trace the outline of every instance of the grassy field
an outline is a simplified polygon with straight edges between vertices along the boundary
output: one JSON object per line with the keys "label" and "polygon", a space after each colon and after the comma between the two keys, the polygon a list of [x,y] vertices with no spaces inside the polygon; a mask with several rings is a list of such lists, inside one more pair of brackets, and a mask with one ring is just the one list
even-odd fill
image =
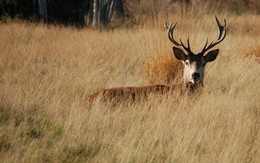
{"label": "grassy field", "polygon": [[[0,24],[0,162],[141,162],[260,162],[260,67],[259,61],[260,53],[260,16],[254,15],[242,15],[238,16],[227,14],[219,15],[220,20],[227,19],[228,31],[226,39],[218,46],[220,53],[216,61],[207,65],[204,82],[205,86],[202,92],[193,96],[165,95],[161,99],[156,96],[151,96],[146,100],[132,104],[125,102],[113,108],[107,104],[97,102],[92,110],[77,111],[78,104],[88,95],[102,89],[121,86],[143,86],[153,84],[169,84],[168,77],[179,69],[164,65],[172,54],[172,46],[162,25],[165,19],[161,18],[156,22],[132,28],[121,28],[107,31],[87,29],[80,30],[69,28],[12,22]],[[177,38],[190,36],[192,48],[195,52],[199,52],[205,43],[207,37],[212,40],[217,38],[217,27],[213,15],[207,16],[168,17],[168,21],[178,21],[175,33]],[[166,68],[164,73],[156,71],[157,75],[150,75],[158,67]],[[176,83],[181,82],[179,75],[169,82]]]}

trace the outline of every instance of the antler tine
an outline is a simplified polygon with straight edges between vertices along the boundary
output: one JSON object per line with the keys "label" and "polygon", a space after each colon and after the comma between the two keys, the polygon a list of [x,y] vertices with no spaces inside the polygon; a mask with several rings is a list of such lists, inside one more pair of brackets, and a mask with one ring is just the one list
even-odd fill
{"label": "antler tine", "polygon": [[169,32],[167,32],[169,40],[171,40],[170,30],[172,26],[172,22],[169,27],[167,24],[167,21],[165,21],[164,26],[167,30]]}
{"label": "antler tine", "polygon": [[201,53],[202,55],[208,50],[212,48],[224,40],[226,36],[226,21],[224,18],[224,25],[221,25],[217,17],[216,15],[215,17],[218,27],[219,30],[218,31],[219,35],[217,40],[214,42],[213,40],[207,47],[208,42],[208,38],[206,44],[203,49]]}
{"label": "antler tine", "polygon": [[164,26],[168,31],[169,26],[168,28],[167,21],[165,21]]}
{"label": "antler tine", "polygon": [[202,52],[198,54],[201,56],[202,56],[204,52],[204,48],[205,50],[208,44],[208,38],[207,38],[205,46],[203,48]]}
{"label": "antler tine", "polygon": [[175,45],[178,46],[182,46],[176,41],[175,41],[174,37],[173,32],[177,24],[177,21],[173,26],[171,22],[170,26],[167,25],[167,21],[166,23],[165,21],[164,26],[168,31],[168,37],[171,42]]}
{"label": "antler tine", "polygon": [[208,37],[205,45],[203,48],[204,49],[207,47],[208,43]]}
{"label": "antler tine", "polygon": [[192,53],[190,47],[189,38],[189,36],[187,40],[188,46],[188,47],[185,46],[182,41],[180,37],[180,40],[181,45],[188,53]]}
{"label": "antler tine", "polygon": [[[226,21],[224,18],[224,25],[222,26],[219,21],[217,17],[215,16],[216,21],[219,29],[219,34],[218,41],[220,39],[223,34],[223,31],[226,26]],[[227,33],[225,33],[224,38],[226,34]]]}
{"label": "antler tine", "polygon": [[186,47],[183,43],[181,39],[180,38],[180,43],[177,42],[174,38],[174,37],[173,33],[175,28],[177,24],[177,21],[174,25],[170,24],[170,26],[167,25],[167,21],[166,23],[165,21],[164,26],[168,31],[168,37],[169,39],[174,45],[183,47],[188,53],[192,53],[191,50],[190,46],[189,37],[188,37],[187,41],[188,47]]}
{"label": "antler tine", "polygon": [[188,37],[187,41],[188,47],[188,48],[191,52],[191,49],[189,39],[189,35]]}

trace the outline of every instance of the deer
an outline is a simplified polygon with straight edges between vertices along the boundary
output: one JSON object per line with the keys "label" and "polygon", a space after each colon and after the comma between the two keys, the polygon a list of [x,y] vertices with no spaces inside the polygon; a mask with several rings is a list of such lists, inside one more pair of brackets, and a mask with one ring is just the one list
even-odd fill
{"label": "deer", "polygon": [[190,45],[189,36],[187,42],[187,46],[182,42],[181,37],[179,43],[174,37],[174,32],[177,22],[173,26],[172,22],[168,27],[167,20],[164,24],[164,26],[167,30],[168,38],[173,45],[173,52],[176,59],[182,62],[184,66],[183,73],[183,78],[182,83],[178,84],[168,85],[156,85],[137,87],[121,87],[105,89],[88,96],[83,101],[81,104],[81,107],[86,108],[90,107],[94,101],[98,99],[103,102],[108,101],[115,101],[117,102],[127,100],[135,101],[146,97],[152,94],[162,94],[173,93],[176,91],[191,93],[195,92],[204,86],[203,82],[204,74],[205,67],[207,63],[214,61],[217,57],[219,53],[219,49],[208,51],[217,45],[225,39],[226,35],[226,21],[224,18],[224,25],[221,24],[216,16],[215,17],[218,27],[218,36],[217,40],[209,43],[208,38],[201,52],[196,54],[192,52]]}

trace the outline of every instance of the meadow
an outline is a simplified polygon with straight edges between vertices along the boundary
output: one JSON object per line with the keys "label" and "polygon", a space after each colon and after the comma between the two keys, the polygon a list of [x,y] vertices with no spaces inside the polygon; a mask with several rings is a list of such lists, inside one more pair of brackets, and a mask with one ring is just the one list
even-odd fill
{"label": "meadow", "polygon": [[134,103],[123,102],[115,107],[105,103],[97,102],[91,110],[77,110],[78,105],[85,97],[99,90],[107,88],[127,86],[142,86],[154,84],[171,84],[181,82],[181,68],[177,66],[172,51],[172,45],[167,37],[167,31],[162,27],[165,20],[178,22],[175,32],[177,38],[181,37],[185,40],[189,35],[191,42],[191,48],[198,53],[204,45],[207,37],[211,40],[217,39],[217,26],[214,19],[214,14],[206,15],[192,15],[160,17],[133,28],[121,28],[109,30],[79,29],[71,27],[48,26],[13,21],[0,24],[0,162],[256,162],[260,162],[260,83],[260,66],[259,62],[260,52],[260,16],[252,14],[235,15],[226,13],[218,16],[221,21],[225,18],[227,22],[228,31],[226,39],[216,47],[220,49],[219,57],[213,63],[209,63],[206,68],[203,91],[192,96],[182,95],[174,95],[150,96],[145,100]]}

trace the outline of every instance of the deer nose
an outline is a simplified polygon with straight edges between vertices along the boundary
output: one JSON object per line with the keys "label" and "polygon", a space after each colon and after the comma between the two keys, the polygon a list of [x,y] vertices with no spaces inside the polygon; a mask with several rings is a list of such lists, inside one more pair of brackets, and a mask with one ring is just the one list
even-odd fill
{"label": "deer nose", "polygon": [[200,78],[200,74],[196,72],[192,74],[192,79],[197,80]]}

